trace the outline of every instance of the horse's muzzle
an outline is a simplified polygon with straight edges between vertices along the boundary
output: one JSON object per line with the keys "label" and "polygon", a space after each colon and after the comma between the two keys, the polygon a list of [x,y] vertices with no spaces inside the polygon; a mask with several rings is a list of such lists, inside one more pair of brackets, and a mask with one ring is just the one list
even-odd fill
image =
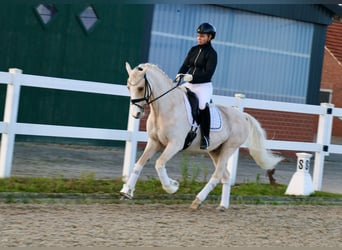
{"label": "horse's muzzle", "polygon": [[144,115],[144,108],[138,107],[134,109],[136,110],[132,112],[132,114],[133,118],[138,119],[142,118]]}
{"label": "horse's muzzle", "polygon": [[137,103],[132,103],[132,116],[136,119],[141,119],[139,118],[143,117],[145,109],[144,105],[140,105]]}

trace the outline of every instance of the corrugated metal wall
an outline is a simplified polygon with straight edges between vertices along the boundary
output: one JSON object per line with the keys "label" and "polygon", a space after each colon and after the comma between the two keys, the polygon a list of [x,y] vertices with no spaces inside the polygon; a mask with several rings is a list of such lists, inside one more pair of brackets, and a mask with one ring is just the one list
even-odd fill
{"label": "corrugated metal wall", "polygon": [[218,32],[213,44],[218,53],[218,65],[213,80],[215,94],[232,96],[236,93],[244,93],[249,98],[253,98],[301,103],[305,103],[307,93],[311,48],[314,28],[313,24],[288,19],[269,16],[223,7],[208,5],[179,5],[157,4],[154,9],[149,62],[157,64],[172,78],[175,76],[190,47],[196,44],[196,27],[203,22],[209,22],[215,25]]}

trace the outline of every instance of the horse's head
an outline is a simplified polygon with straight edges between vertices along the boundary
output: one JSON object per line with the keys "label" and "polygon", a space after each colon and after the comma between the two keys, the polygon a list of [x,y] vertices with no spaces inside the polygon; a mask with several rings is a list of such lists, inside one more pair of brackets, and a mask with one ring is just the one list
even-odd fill
{"label": "horse's head", "polygon": [[127,82],[127,87],[130,93],[132,108],[132,113],[133,117],[137,119],[141,118],[144,114],[145,107],[148,103],[151,93],[150,85],[148,84],[146,76],[147,67],[138,66],[133,69],[131,68],[130,64],[126,62],[126,69],[129,76]]}

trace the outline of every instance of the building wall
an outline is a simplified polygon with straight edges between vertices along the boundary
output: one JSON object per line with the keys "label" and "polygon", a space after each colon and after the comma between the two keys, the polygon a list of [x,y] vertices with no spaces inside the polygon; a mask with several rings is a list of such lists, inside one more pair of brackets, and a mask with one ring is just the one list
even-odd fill
{"label": "building wall", "polygon": [[[56,14],[47,25],[40,21],[36,11],[37,5],[24,4],[20,5],[10,4],[2,4],[0,10],[0,35],[2,42],[0,48],[0,71],[7,71],[10,67],[21,68],[25,74],[39,75],[120,84],[125,84],[127,77],[125,66],[126,60],[135,65],[147,59],[149,44],[149,32],[151,25],[151,12],[154,6],[144,5],[133,5],[95,4],[91,5],[98,17],[98,22],[88,33],[83,27],[79,18],[80,13],[90,4],[55,4]],[[129,101],[128,97],[122,97],[72,92],[57,90],[22,87],[18,118],[19,122],[120,129],[126,129],[128,113]],[[70,141],[70,139],[22,136],[17,139],[28,140]],[[5,98],[6,86],[0,85],[0,116],[3,116],[3,107]]]}
{"label": "building wall", "polygon": [[[213,46],[217,49],[220,60],[213,81],[216,95],[232,95],[236,93],[244,93],[249,98],[263,99],[314,104],[319,93],[319,80],[315,79],[319,75],[323,49],[325,26],[312,23],[249,12],[242,9],[221,8],[216,6],[192,6],[188,8],[182,5],[178,6],[159,5],[155,8],[150,53],[150,61],[157,64],[172,77],[177,71],[188,49],[195,44],[195,34],[194,29],[202,19],[211,22],[216,25],[218,32],[217,36],[213,42]],[[318,120],[316,116],[292,113],[246,109],[245,111],[254,116],[262,125],[266,131],[268,139],[311,142],[315,139]],[[308,6],[306,16],[314,21],[314,15],[309,13],[311,11],[322,10],[315,6]],[[143,118],[140,129],[145,129],[145,120]],[[178,20],[171,25],[167,25],[170,19]],[[290,10],[285,8],[284,12],[291,16]],[[282,12],[282,8],[277,8],[278,15]],[[292,156],[296,157],[293,152],[288,152]],[[255,10],[254,6],[247,10]],[[303,5],[300,10],[305,11]],[[268,8],[269,15],[272,8]],[[267,42],[263,39],[267,38]]]}
{"label": "building wall", "polygon": [[313,115],[308,115],[291,112],[284,112],[270,111],[251,109],[246,109],[245,112],[249,113],[255,117],[262,125],[262,126],[266,131],[268,139],[294,141],[312,142],[314,138],[317,131],[316,128],[316,124],[317,118]]}
{"label": "building wall", "polygon": [[[150,50],[150,39],[160,34],[152,30],[153,6],[145,5],[92,4],[99,17],[99,22],[91,32],[84,32],[77,17],[87,4],[56,4],[57,15],[51,23],[45,27],[39,20],[34,11],[35,5],[24,5],[2,4],[0,11],[0,35],[3,41],[0,51],[0,71],[6,71],[11,67],[21,68],[25,73],[122,84],[126,83],[127,75],[123,65],[126,60],[133,65],[148,61],[152,54],[157,57],[165,48],[165,42],[170,43],[176,39],[167,37],[160,43],[156,42],[154,49],[159,46],[159,50]],[[326,18],[326,13],[315,6],[308,8],[301,6],[301,12],[305,12],[306,19],[301,21],[302,13],[292,20],[292,8],[283,9],[278,6],[276,12],[268,6],[264,16],[260,13],[262,6],[258,9],[253,6],[248,7],[251,12],[245,11],[246,6],[235,8],[207,5],[210,11],[203,9],[204,5],[195,8],[202,8],[202,14],[208,21],[212,17],[222,21],[217,25],[232,30],[234,22],[238,20],[242,28],[235,30],[241,39],[247,34],[250,42],[253,42],[252,30],[245,30],[246,34],[239,33],[243,27],[251,28],[243,23],[248,17],[259,22],[259,28],[265,36],[268,25],[274,21],[284,27],[290,27],[276,36],[280,42],[283,34],[287,40],[292,33],[291,44],[275,43],[269,48],[259,48],[264,43],[259,41],[258,49],[252,44],[245,44],[240,48],[238,44],[231,41],[225,41],[224,32],[217,35],[217,48],[231,47],[240,50],[256,49],[254,63],[262,64],[262,60],[256,60],[259,52],[262,58],[272,58],[268,55],[280,51],[293,57],[293,63],[299,55],[308,60],[310,53],[319,53],[319,46],[310,47],[310,38],[318,39],[324,32],[317,32],[316,27],[326,25],[320,20],[315,20],[317,15]],[[33,122],[66,125],[111,128],[126,128],[128,109],[121,108],[129,105],[128,98],[112,97],[101,95],[91,95],[83,93],[69,93],[62,91],[27,88],[23,88],[18,120],[22,122]],[[311,141],[316,133],[309,116],[301,119],[294,114],[278,114],[271,112],[250,111],[266,128],[269,138]],[[179,46],[173,47],[169,56],[161,55],[164,62],[177,61],[175,69],[181,64],[186,52],[195,41],[195,29],[201,19],[195,12],[193,16],[183,15],[184,20],[177,17],[168,23],[171,30],[182,26],[186,32],[186,42]],[[304,87],[311,84],[312,75],[308,76],[307,62],[304,67]],[[4,86],[0,86],[0,116],[2,116],[5,91]],[[266,69],[259,76],[276,76]],[[296,77],[300,73],[289,71],[286,77]],[[176,72],[162,66],[172,78]],[[225,26],[226,15],[229,11],[229,25]],[[306,91],[302,90],[300,98],[304,101]],[[180,5],[178,14],[182,15],[184,6]],[[283,48],[274,50],[274,46],[282,44]],[[295,43],[306,47],[297,50]],[[311,57],[310,67],[317,64]],[[305,129],[301,132],[297,130],[299,126]],[[287,16],[275,16],[285,12]],[[248,70],[245,76],[242,71],[240,75],[248,77]],[[291,70],[291,59],[287,64]],[[311,69],[317,75],[320,71]],[[193,27],[188,24],[196,21]],[[310,14],[319,9],[319,13]],[[216,16],[219,12],[222,18]],[[157,20],[153,25],[159,25]],[[154,64],[159,61],[149,61]],[[168,18],[165,12],[163,17]],[[232,93],[244,91],[237,90]],[[215,94],[220,94],[219,89]],[[242,53],[236,53],[237,57]],[[306,42],[302,43],[304,37]],[[178,37],[184,40],[183,36]]]}
{"label": "building wall", "polygon": [[[329,50],[330,49],[326,48],[324,56],[323,69],[321,83],[321,89],[328,89],[332,90],[332,103],[335,107],[342,108],[342,64],[334,56]],[[342,120],[338,119],[339,118],[334,117],[333,124],[333,131],[332,136],[342,136]]]}
{"label": "building wall", "polygon": [[[318,116],[312,115],[298,114],[300,113],[284,112],[270,111],[251,109],[247,109],[244,111],[252,115],[260,122],[262,126],[266,131],[267,139],[272,140],[296,141],[305,142],[312,142],[316,139],[317,129]],[[296,151],[287,150],[285,151],[280,151],[282,156],[292,158],[296,158]]]}

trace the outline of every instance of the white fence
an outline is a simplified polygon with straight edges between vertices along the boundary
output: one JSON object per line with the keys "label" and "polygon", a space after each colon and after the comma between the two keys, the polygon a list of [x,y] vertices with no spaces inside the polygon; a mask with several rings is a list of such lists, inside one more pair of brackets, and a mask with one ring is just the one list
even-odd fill
{"label": "white fence", "polygon": [[[10,69],[9,73],[5,72],[0,72],[0,84],[7,84],[7,90],[4,117],[3,122],[0,122],[0,133],[2,133],[0,156],[0,178],[10,177],[14,149],[15,135],[20,135],[47,136],[92,139],[115,140],[126,141],[125,153],[123,169],[123,179],[127,178],[132,170],[136,159],[137,145],[139,141],[147,142],[147,137],[146,132],[139,131],[139,121],[133,118],[129,114],[127,130],[104,129],[79,127],[18,123],[17,118],[19,103],[21,86],[55,89],[101,94],[121,96],[129,96],[126,86],[95,82],[73,80],[67,79],[38,76],[23,74],[21,70],[17,69]],[[230,106],[235,106],[240,109],[248,108],[301,113],[319,115],[317,141],[312,143],[306,142],[281,141],[275,140],[267,140],[267,148],[272,149],[311,152],[315,152],[315,157],[313,179],[315,190],[321,190],[325,156],[331,153],[342,154],[342,145],[332,145],[330,142],[333,116],[342,117],[342,108],[334,108],[332,104],[328,104],[324,103],[320,106],[258,100],[245,98],[241,95],[236,95],[236,97],[214,96],[214,103]],[[238,161],[238,151],[229,160],[228,164],[232,177],[232,184],[235,184],[236,169]]]}

